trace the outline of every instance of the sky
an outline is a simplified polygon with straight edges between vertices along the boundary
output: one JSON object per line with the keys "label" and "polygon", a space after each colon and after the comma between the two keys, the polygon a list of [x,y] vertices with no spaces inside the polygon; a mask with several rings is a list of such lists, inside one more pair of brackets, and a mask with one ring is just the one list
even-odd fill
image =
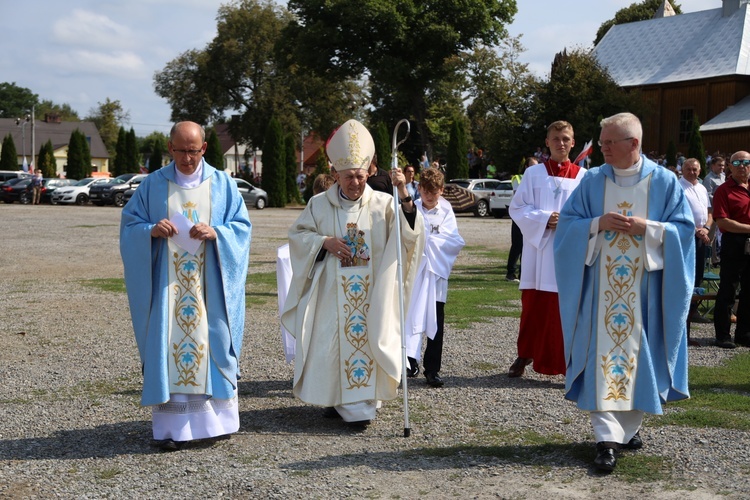
{"label": "sky", "polygon": [[[166,64],[188,50],[205,48],[216,34],[217,7],[228,2],[219,0],[0,0],[0,82],[8,82],[29,89],[43,100],[50,100],[57,104],[68,103],[83,119],[108,99],[119,101],[131,120],[123,124],[127,128],[132,126],[139,137],[155,131],[167,133],[171,127],[169,106],[166,100],[155,94],[153,83],[154,74],[163,70]],[[542,78],[547,75],[555,54],[565,48],[590,48],[600,25],[636,0],[517,0],[518,12],[508,30],[511,36],[522,35],[521,44],[526,48],[519,60],[528,64],[531,71]],[[682,13],[720,8],[722,0],[681,0]]]}

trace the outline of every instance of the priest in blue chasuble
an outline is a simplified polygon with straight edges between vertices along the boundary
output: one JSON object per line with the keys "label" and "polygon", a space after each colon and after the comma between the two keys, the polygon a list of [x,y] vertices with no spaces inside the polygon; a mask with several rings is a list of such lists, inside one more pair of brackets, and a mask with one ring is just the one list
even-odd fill
{"label": "priest in blue chasuble", "polygon": [[[392,195],[375,191],[367,184],[368,170],[375,151],[373,139],[365,127],[356,120],[349,120],[338,128],[327,141],[326,152],[338,175],[337,182],[326,191],[311,198],[305,209],[289,230],[289,246],[292,269],[292,279],[281,317],[282,325],[296,338],[296,352],[293,394],[306,403],[324,407],[323,416],[341,419],[352,427],[362,429],[373,420],[380,402],[396,398],[402,368],[397,249],[401,245],[404,300],[408,304],[414,277],[424,248],[424,224],[406,188],[404,174],[398,168],[391,171],[391,179],[398,192],[401,204],[396,212]],[[395,229],[396,216],[400,221],[400,239]]]}
{"label": "priest in blue chasuble", "polygon": [[168,147],[174,161],[147,176],[123,209],[120,231],[120,246],[132,320],[144,378],[141,405],[151,406],[154,443],[166,451],[178,450],[187,441],[228,436],[239,429],[237,384],[245,318],[245,290],[250,246],[251,226],[245,205],[234,181],[228,174],[209,165],[202,159],[207,146],[203,127],[193,122],[179,122],[171,129]]}
{"label": "priest in blue chasuble", "polygon": [[693,287],[694,262],[694,223],[690,207],[675,174],[641,155],[642,127],[638,117],[629,113],[621,113],[602,120],[599,142],[606,164],[588,171],[561,211],[554,246],[566,359],[566,398],[576,402],[579,408],[589,412],[596,443],[595,467],[602,471],[614,470],[620,449],[636,450],[643,446],[640,431],[644,413],[661,414],[663,403],[689,398],[686,321]]}

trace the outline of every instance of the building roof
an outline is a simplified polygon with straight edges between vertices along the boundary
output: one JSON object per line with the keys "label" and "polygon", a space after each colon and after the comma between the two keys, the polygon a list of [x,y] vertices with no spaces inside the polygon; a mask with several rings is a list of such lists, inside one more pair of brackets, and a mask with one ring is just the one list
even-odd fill
{"label": "building roof", "polygon": [[750,127],[750,96],[748,96],[732,106],[728,106],[726,110],[705,123],[700,128],[700,132],[715,131],[735,128]]}
{"label": "building roof", "polygon": [[[95,158],[109,158],[109,154],[99,134],[98,130],[93,122],[63,122],[55,123],[37,119],[35,123],[35,132],[34,142],[35,154],[38,154],[40,149],[47,141],[51,141],[54,150],[67,146],[73,131],[79,129],[88,139],[91,156]],[[25,136],[25,154],[31,158],[32,146],[32,130],[30,122],[24,127],[17,125],[15,119],[0,118],[0,136],[4,137],[11,133],[18,156],[24,155],[24,134]]]}
{"label": "building roof", "polygon": [[726,17],[722,16],[724,8],[720,8],[617,25],[613,26],[594,49],[594,56],[610,74],[618,85],[625,87],[670,83],[733,75],[750,75],[750,11],[746,2],[742,0],[723,0],[740,4],[739,8]]}

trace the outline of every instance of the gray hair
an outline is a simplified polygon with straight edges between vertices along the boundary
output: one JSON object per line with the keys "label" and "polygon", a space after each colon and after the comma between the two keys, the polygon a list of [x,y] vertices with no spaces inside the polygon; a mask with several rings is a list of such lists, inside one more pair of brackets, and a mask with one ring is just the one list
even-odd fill
{"label": "gray hair", "polygon": [[182,121],[174,124],[170,131],[170,142],[174,136],[178,129],[188,124],[198,126],[200,131],[202,142],[206,142],[206,135],[204,127],[194,122],[190,121]]}
{"label": "gray hair", "polygon": [[639,147],[642,147],[642,137],[643,133],[642,129],[642,125],[638,117],[631,113],[627,112],[619,113],[601,120],[600,125],[603,128],[607,126],[614,126],[619,128],[625,132],[629,136],[638,140]]}

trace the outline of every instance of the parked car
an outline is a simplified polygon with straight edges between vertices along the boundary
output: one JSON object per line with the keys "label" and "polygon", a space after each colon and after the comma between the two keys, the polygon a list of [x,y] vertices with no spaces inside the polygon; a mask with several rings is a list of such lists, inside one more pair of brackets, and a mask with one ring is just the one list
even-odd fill
{"label": "parked car", "polygon": [[511,180],[503,180],[499,186],[490,193],[489,203],[490,211],[495,218],[501,218],[508,214],[508,207],[511,201],[513,194],[513,188]]}
{"label": "parked car", "polygon": [[124,192],[131,187],[136,181],[139,182],[149,174],[142,174],[128,173],[119,176],[104,183],[92,185],[89,194],[89,198],[92,203],[99,206],[108,205],[113,205],[119,207],[124,206]]}
{"label": "parked car", "polygon": [[123,203],[126,205],[139,185],[145,177],[138,177],[132,179],[130,184],[132,186],[123,192]]}
{"label": "parked car", "polygon": [[255,208],[260,210],[264,209],[268,201],[268,195],[263,189],[256,187],[243,179],[239,178],[233,178],[237,184],[238,189],[244,200],[246,206],[250,207],[254,206]]}
{"label": "parked car", "polygon": [[0,170],[0,186],[4,184],[8,180],[20,178],[27,178],[32,176],[28,173],[21,170],[16,171],[6,170]]}
{"label": "parked car", "polygon": [[106,182],[109,179],[103,178],[85,178],[70,186],[58,188],[55,191],[52,196],[52,203],[60,203],[82,205],[88,204],[89,198],[89,190],[92,185]]}
{"label": "parked car", "polygon": [[30,177],[22,177],[18,178],[12,179],[4,183],[0,191],[0,196],[4,203],[11,203],[17,201],[23,204],[27,204],[31,203],[33,194],[31,190],[31,184],[33,179]]}
{"label": "parked car", "polygon": [[467,190],[472,193],[475,199],[474,203],[468,205],[464,204],[456,205],[452,205],[455,213],[473,212],[475,216],[484,217],[490,214],[489,201],[493,190],[498,189],[502,181],[495,179],[452,179],[448,184],[456,185]]}
{"label": "parked car", "polygon": [[44,178],[40,201],[43,203],[45,202],[53,204],[57,204],[52,200],[52,196],[56,190],[56,189],[73,185],[78,181],[74,179],[46,178]]}

